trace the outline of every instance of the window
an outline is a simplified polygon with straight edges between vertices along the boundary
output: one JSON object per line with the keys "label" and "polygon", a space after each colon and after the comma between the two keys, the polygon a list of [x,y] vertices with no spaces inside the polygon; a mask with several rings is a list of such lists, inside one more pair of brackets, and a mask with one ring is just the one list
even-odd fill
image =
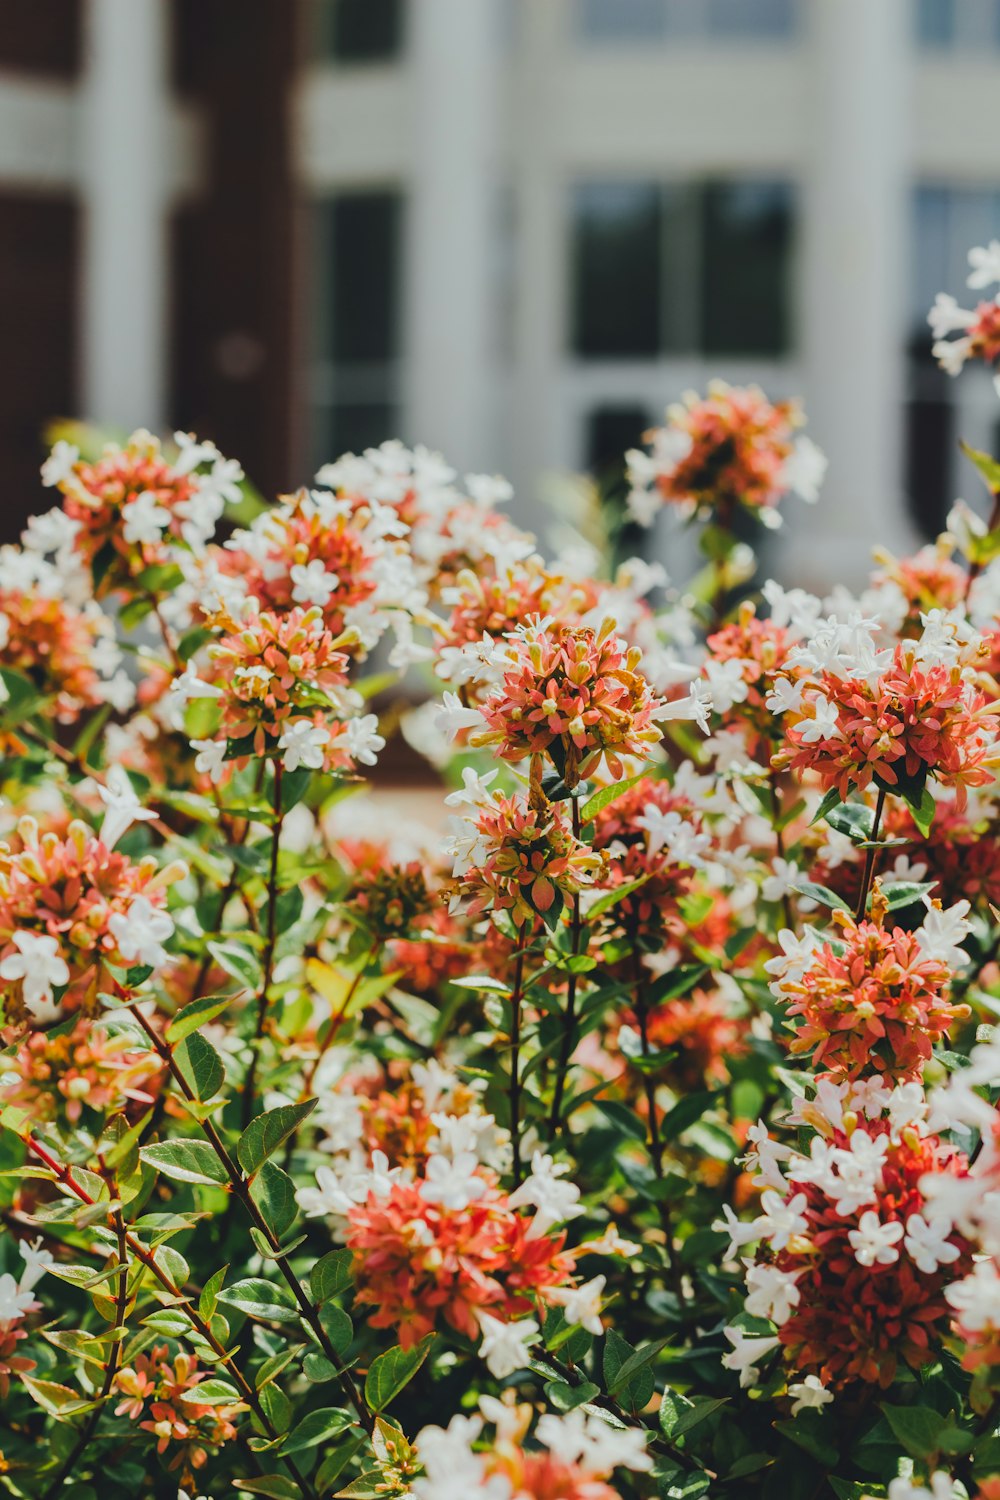
{"label": "window", "polygon": [[773,356],[785,353],[790,345],[789,303],[793,221],[792,194],[787,184],[760,181],[671,184],[607,181],[581,184],[575,191],[573,206],[571,348],[582,358],[652,359],[666,355]]}
{"label": "window", "polygon": [[314,16],[316,48],[320,55],[339,62],[350,64],[389,61],[399,56],[403,41],[403,0],[309,0]]}
{"label": "window", "polygon": [[972,50],[979,48],[995,48],[1000,46],[1000,0],[916,0],[916,22],[918,41],[926,48]]}
{"label": "window", "polygon": [[370,191],[337,195],[316,208],[314,241],[317,290],[313,372],[314,454],[317,465],[345,451],[363,449],[393,435],[398,426],[398,362],[400,353],[401,199],[397,192]]}
{"label": "window", "polygon": [[966,289],[968,248],[1000,236],[1000,190],[947,187],[924,185],[915,192],[913,207],[911,297],[908,318],[908,364],[906,480],[913,519],[927,537],[938,533],[956,494],[976,495],[973,476],[957,445],[960,437],[980,448],[996,452],[996,399],[989,371],[977,364],[969,366],[957,381],[940,370],[933,358],[927,314],[939,290],[952,293],[961,305],[972,306],[981,294]]}
{"label": "window", "polygon": [[713,39],[784,40],[794,34],[796,22],[796,0],[573,0],[577,32],[587,40],[598,42],[634,43],[652,40],[680,41]]}

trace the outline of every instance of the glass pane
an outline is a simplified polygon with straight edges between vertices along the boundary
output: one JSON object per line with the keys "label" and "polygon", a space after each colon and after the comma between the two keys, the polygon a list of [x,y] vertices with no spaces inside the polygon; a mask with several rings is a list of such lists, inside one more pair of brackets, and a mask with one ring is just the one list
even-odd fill
{"label": "glass pane", "polygon": [[672,354],[691,354],[701,348],[701,211],[702,191],[695,184],[673,184],[663,190],[662,203],[663,245],[661,263],[661,278],[663,309],[661,321],[661,350]]}
{"label": "glass pane", "polygon": [[320,55],[342,62],[366,62],[390,60],[398,55],[402,47],[403,15],[403,0],[310,0],[311,9],[315,12],[315,32]]}
{"label": "glass pane", "polygon": [[399,194],[374,192],[336,196],[319,206],[319,354],[336,362],[389,360],[398,354],[400,342],[400,201]]}
{"label": "glass pane", "polygon": [[653,183],[604,182],[581,185],[574,194],[573,210],[571,347],[584,356],[652,356],[658,351],[661,310],[660,283],[661,240],[660,189]]}
{"label": "glass pane", "polygon": [[969,248],[1000,237],[1000,191],[993,189],[920,186],[914,196],[913,264],[911,277],[910,340],[919,347],[931,346],[926,316],[938,292],[947,292],[956,297],[961,305],[972,306],[981,294],[968,290],[965,284],[969,270],[967,257]]}
{"label": "glass pane", "polygon": [[790,341],[790,281],[792,238],[792,192],[786,183],[745,182],[707,184],[703,201],[703,278],[701,293],[703,350],[707,354],[736,355],[777,355],[787,351]]}
{"label": "glass pane", "polygon": [[917,0],[917,34],[921,45],[933,47],[946,47],[951,45],[954,39],[954,0]]}
{"label": "glass pane", "polygon": [[795,0],[707,0],[707,25],[709,34],[720,37],[778,39],[792,36],[795,25]]}
{"label": "glass pane", "polygon": [[312,466],[314,470],[347,452],[361,453],[367,447],[377,446],[388,439],[396,437],[400,429],[400,414],[398,408],[391,402],[356,403],[345,400],[318,410],[313,426],[315,447]]}
{"label": "glass pane", "polygon": [[664,0],[575,0],[577,31],[586,38],[601,41],[632,41],[659,38],[663,36],[665,27]]}
{"label": "glass pane", "polygon": [[600,479],[607,480],[609,473],[619,479],[624,471],[624,456],[627,450],[641,446],[644,432],[651,426],[649,413],[645,407],[634,403],[620,405],[602,404],[587,412],[585,432],[585,464],[588,472]]}

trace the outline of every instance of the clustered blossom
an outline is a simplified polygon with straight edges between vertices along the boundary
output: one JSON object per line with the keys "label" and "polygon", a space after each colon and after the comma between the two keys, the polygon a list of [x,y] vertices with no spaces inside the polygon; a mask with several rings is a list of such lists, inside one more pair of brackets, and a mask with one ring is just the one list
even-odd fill
{"label": "clustered blossom", "polygon": [[549,911],[558,898],[569,899],[594,882],[605,865],[605,856],[575,838],[563,803],[537,805],[522,794],[507,797],[499,793],[488,797],[470,815],[450,819],[452,838],[449,848],[454,857],[454,891],[451,910],[462,909],[473,915],[490,909],[511,911],[515,921],[521,924]]}
{"label": "clustered blossom", "polygon": [[83,1018],[68,1032],[33,1031],[18,1045],[14,1055],[0,1064],[0,1102],[26,1110],[36,1120],[64,1119],[69,1126],[77,1125],[86,1111],[139,1115],[152,1104],[163,1078],[163,1062],[152,1050],[139,1048],[133,1038],[121,1032],[117,1033]]}
{"label": "clustered blossom", "polygon": [[558,631],[529,625],[511,634],[506,651],[501,685],[482,703],[481,712],[487,728],[470,736],[471,745],[493,747],[498,758],[515,763],[529,758],[535,766],[547,755],[569,788],[574,786],[604,761],[613,777],[623,776],[622,756],[645,758],[662,735],[655,723],[659,702],[638,669],[642,653],[616,639],[614,622],[609,620],[597,631],[586,629]]}
{"label": "clustered blossom", "polygon": [[[968,361],[978,359],[993,367],[1000,358],[1000,295],[980,302],[971,310],[960,307],[952,294],[939,293],[928,317],[934,340],[933,353],[943,369],[952,376],[957,376]],[[993,240],[988,246],[971,248],[968,258],[971,270],[966,283],[971,290],[982,290],[1000,282],[1000,242]]]}
{"label": "clustered blossom", "polygon": [[807,501],[816,501],[827,463],[810,439],[796,433],[804,420],[795,402],[771,404],[758,387],[737,388],[715,380],[704,399],[689,391],[682,402],[667,408],[667,425],[646,435],[652,451],[632,450],[627,455],[630,485],[629,512],[638,523],[648,526],[662,505],[676,505],[689,514],[700,511],[727,517],[739,506],[754,511],[770,524],[777,524],[777,504],[791,490]]}
{"label": "clustered blossom", "polygon": [[793,1054],[810,1053],[817,1073],[838,1080],[854,1080],[864,1075],[880,1074],[903,1082],[920,1077],[936,1043],[943,1039],[956,1021],[969,1015],[969,1007],[950,999],[951,960],[969,929],[966,901],[944,913],[931,907],[924,924],[914,931],[887,925],[885,900],[876,895],[872,919],[857,922],[845,912],[833,912],[837,933],[830,941],[797,940],[792,932],[782,932],[783,953],[764,965],[773,976],[772,987],[776,996],[787,1001],[786,1016],[801,1019],[789,1046]]}
{"label": "clustered blossom", "polygon": [[754,1161],[763,1188],[760,1217],[748,1223],[731,1218],[726,1226],[735,1246],[761,1241],[756,1258],[747,1262],[747,1312],[775,1324],[776,1335],[752,1340],[739,1327],[729,1331],[734,1348],[724,1361],[748,1384],[757,1378],[756,1364],[780,1347],[786,1367],[799,1376],[813,1374],[829,1390],[857,1381],[888,1386],[894,1379],[900,1359],[917,1371],[936,1359],[950,1322],[949,1287],[971,1269],[970,1243],[940,1213],[924,1187],[930,1173],[961,1182],[969,1169],[964,1154],[925,1128],[920,1086],[910,1084],[880,1091],[885,1107],[860,1115],[845,1085],[825,1086],[811,1115],[817,1126],[808,1155],[775,1147],[763,1130]]}
{"label": "clustered blossom", "polygon": [[125,996],[125,975],[115,976],[109,969],[127,970],[134,965],[160,967],[167,961],[163,943],[170,939],[175,925],[165,907],[167,888],[184,870],[176,863],[160,869],[153,855],[134,862],[96,836],[83,822],[73,821],[64,839],[52,832],[39,836],[35,819],[26,816],[18,824],[18,848],[0,847],[0,992],[7,1021],[29,1019],[38,1025],[79,1009],[94,1011],[101,989]]}
{"label": "clustered blossom", "polygon": [[265,612],[282,615],[297,608],[321,610],[325,627],[334,637],[345,637],[344,648],[361,656],[374,647],[389,624],[421,606],[424,596],[403,540],[409,529],[392,508],[371,498],[361,505],[320,490],[302,490],[261,514],[248,529],[236,532],[218,556],[225,597],[231,607],[239,589]]}
{"label": "clustered blossom", "polygon": [[226,634],[208,648],[209,664],[202,676],[189,666],[171,685],[181,699],[210,699],[216,706],[218,721],[214,736],[193,741],[200,757],[199,769],[216,781],[223,773],[228,759],[244,766],[250,756],[277,756],[285,770],[342,770],[373,763],[384,741],[378,734],[376,716],[356,714],[361,702],[347,683],[347,659],[337,638],[326,628],[320,607],[295,607],[285,614],[251,612],[244,624],[223,616]]}
{"label": "clustered blossom", "polygon": [[679,925],[678,903],[691,887],[696,872],[704,868],[713,840],[692,800],[666,780],[645,776],[595,815],[592,848],[606,857],[607,867],[602,887],[610,890],[636,882],[642,882],[613,906],[607,920],[636,933],[642,931],[651,943]]}
{"label": "clustered blossom", "polygon": [[[644,1433],[612,1424],[595,1411],[575,1410],[565,1415],[546,1414],[536,1423],[531,1447],[524,1446],[532,1418],[532,1407],[511,1405],[485,1396],[476,1415],[453,1417],[448,1427],[426,1427],[417,1435],[416,1447],[424,1472],[412,1484],[413,1500],[460,1500],[481,1495],[486,1500],[605,1500],[618,1500],[618,1492],[607,1483],[617,1468],[643,1472],[653,1468]],[[486,1421],[496,1428],[491,1441],[480,1441]]]}
{"label": "clustered blossom", "polygon": [[775,676],[784,665],[793,640],[788,628],[775,623],[773,619],[758,619],[752,605],[742,606],[738,619],[707,636],[702,675],[707,695],[723,729],[737,728],[745,737],[747,754],[752,757],[769,758],[775,735],[774,719],[765,701]]}
{"label": "clustered blossom", "polygon": [[234,1439],[238,1433],[232,1418],[245,1409],[240,1401],[225,1406],[197,1401],[197,1386],[209,1377],[210,1371],[200,1367],[196,1359],[188,1353],[178,1353],[171,1359],[169,1346],[154,1345],[149,1353],[139,1353],[133,1364],[118,1371],[115,1378],[115,1392],[120,1398],[115,1407],[116,1415],[126,1415],[156,1437],[158,1454],[171,1453],[170,1470],[180,1468],[186,1474],[205,1465],[209,1449],[216,1449]]}
{"label": "clustered blossom", "polygon": [[956,805],[961,808],[970,788],[991,784],[998,759],[995,720],[999,705],[978,686],[961,641],[941,621],[929,620],[919,642],[900,642],[893,648],[879,648],[871,635],[871,622],[858,617],[846,624],[831,619],[807,643],[792,649],[786,662],[791,675],[778,677],[767,701],[774,712],[783,715],[786,745],[771,763],[795,773],[815,772],[824,788],[836,789],[845,800],[852,788],[863,790],[873,782],[890,790],[922,789],[927,777],[956,790]]}
{"label": "clustered blossom", "polygon": [[24,1265],[18,1278],[8,1270],[0,1274],[0,1401],[8,1399],[11,1378],[29,1373],[36,1368],[36,1361],[17,1353],[18,1345],[29,1336],[24,1322],[34,1313],[40,1311],[42,1304],[33,1296],[34,1288],[52,1262],[53,1256],[42,1247],[41,1240],[30,1242],[23,1240],[17,1246]]}
{"label": "clustered blossom", "polygon": [[75,526],[72,547],[94,570],[98,595],[136,583],[147,569],[175,562],[177,550],[200,551],[211,536],[227,502],[238,500],[243,471],[234,461],[224,459],[211,442],[198,442],[187,434],[175,433],[176,458],[165,458],[158,439],[142,430],[133,433],[124,446],[108,444],[99,458],[87,462],[73,445],[60,440],[42,470],[43,483],[61,490],[65,514]]}

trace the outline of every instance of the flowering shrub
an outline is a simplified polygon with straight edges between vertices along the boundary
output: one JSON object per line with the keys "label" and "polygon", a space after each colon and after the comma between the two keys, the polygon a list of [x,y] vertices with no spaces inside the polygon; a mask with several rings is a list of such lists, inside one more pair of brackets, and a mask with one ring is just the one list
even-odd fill
{"label": "flowering shrub", "polygon": [[[623,1500],[717,1496],[914,1500],[1000,1496],[1000,970],[997,769],[1000,764],[1000,463],[971,452],[994,500],[989,523],[958,506],[938,543],[902,560],[881,553],[860,596],[747,586],[746,528],[776,522],[790,492],[815,500],[824,465],[795,406],[720,385],[683,401],[629,462],[635,520],[671,505],[695,527],[709,566],[679,590],[642,558],[605,577],[578,545],[553,560],[499,509],[510,489],[495,476],[456,476],[438,455],[393,444],[326,465],[311,488],[264,507],[211,443],[139,433],[98,453],[57,443],[42,472],[62,500],[0,553],[0,1022],[0,1475],[25,1500],[248,1493],[284,1500]],[[942,298],[932,314],[946,368],[999,356],[993,303],[966,314]],[[400,734],[427,760],[426,825],[400,809],[378,768]],[[1000,277],[996,245],[972,254],[974,286]]]}

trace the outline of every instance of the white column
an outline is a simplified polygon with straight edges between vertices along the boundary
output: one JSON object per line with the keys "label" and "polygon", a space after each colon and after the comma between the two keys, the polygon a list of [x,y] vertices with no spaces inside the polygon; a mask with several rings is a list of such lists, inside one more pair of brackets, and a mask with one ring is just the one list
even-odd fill
{"label": "white column", "polygon": [[86,418],[128,430],[141,425],[156,431],[166,420],[166,323],[168,272],[165,214],[169,181],[167,68],[168,42],[166,0],[88,0],[80,149],[84,231],[82,293],[83,406]]}
{"label": "white column", "polygon": [[912,43],[908,0],[811,0],[803,9],[811,27],[811,84],[808,131],[813,146],[803,182],[804,258],[800,320],[805,361],[805,393],[810,432],[829,457],[829,471],[817,511],[806,512],[790,501],[791,544],[784,571],[797,574],[795,583],[857,585],[864,575],[875,542],[902,549],[912,541],[902,495],[902,408],[905,373],[905,301],[910,270],[909,215],[911,180],[909,101]]}
{"label": "white column", "polygon": [[496,241],[498,225],[498,72],[502,43],[495,0],[421,0],[410,7],[409,65],[413,87],[412,162],[407,209],[405,355],[405,424],[409,438],[440,449],[460,471],[498,468],[496,393],[497,354]]}

